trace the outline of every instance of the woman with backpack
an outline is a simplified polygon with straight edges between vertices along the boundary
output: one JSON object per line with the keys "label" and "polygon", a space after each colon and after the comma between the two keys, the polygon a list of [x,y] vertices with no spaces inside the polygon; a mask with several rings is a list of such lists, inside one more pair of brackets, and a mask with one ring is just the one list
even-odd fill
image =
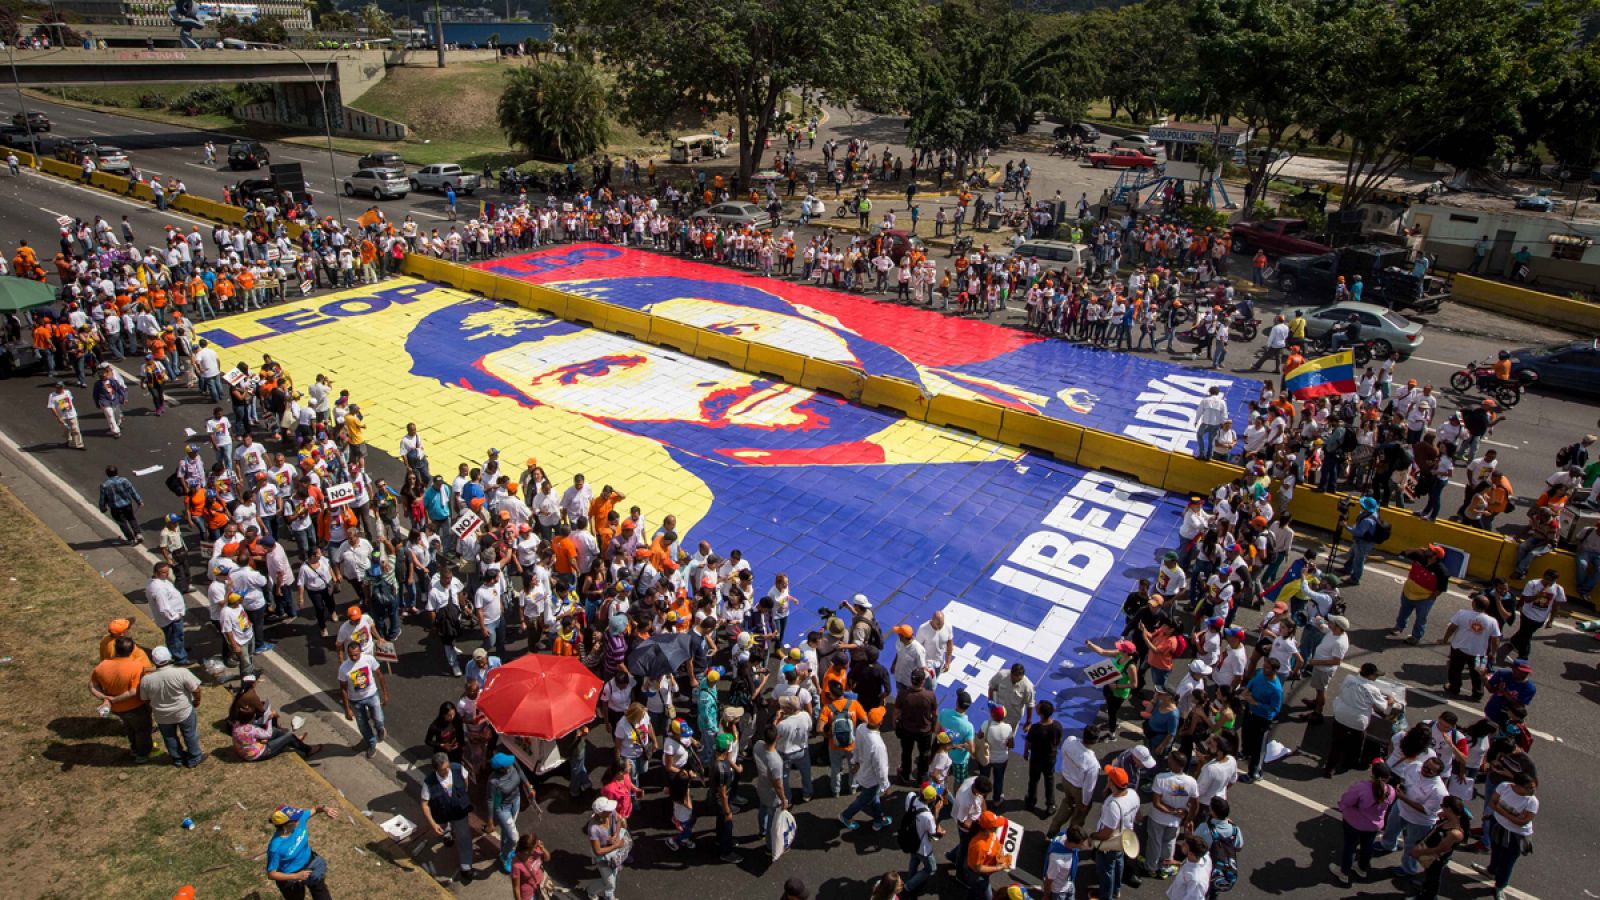
{"label": "woman with backpack", "polygon": [[1225,797],[1217,796],[1211,799],[1206,810],[1207,814],[1204,821],[1194,827],[1194,837],[1198,838],[1206,848],[1211,863],[1210,882],[1207,898],[1214,898],[1219,894],[1229,892],[1238,884],[1237,854],[1244,847],[1244,838],[1238,825],[1231,820],[1231,806]]}

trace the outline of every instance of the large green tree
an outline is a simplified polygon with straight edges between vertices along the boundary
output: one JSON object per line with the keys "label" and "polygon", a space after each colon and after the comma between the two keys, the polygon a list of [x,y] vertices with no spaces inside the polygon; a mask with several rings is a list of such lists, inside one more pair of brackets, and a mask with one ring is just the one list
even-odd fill
{"label": "large green tree", "polygon": [[836,102],[865,100],[876,108],[892,106],[912,80],[911,52],[924,6],[915,0],[558,0],[553,8],[577,46],[593,53],[615,72],[619,115],[643,131],[659,134],[709,115],[733,115],[740,151],[740,175],[744,184],[761,163],[766,138],[776,124],[780,103],[786,90],[820,94]]}
{"label": "large green tree", "polygon": [[994,147],[1008,132],[1025,132],[1041,110],[1061,118],[1077,118],[1097,92],[1100,70],[1085,29],[1068,26],[1042,38],[1033,27],[1038,19],[1015,11],[999,0],[948,0],[926,26],[916,86],[911,93],[911,142],[918,147],[955,151],[959,170],[984,147]]}
{"label": "large green tree", "polygon": [[1291,146],[1290,136],[1307,112],[1305,82],[1316,77],[1318,50],[1314,0],[1194,0],[1188,21],[1197,45],[1205,49],[1180,82],[1174,102],[1177,112],[1201,120],[1235,117],[1252,131],[1254,145],[1265,151],[1248,157],[1250,196],[1261,197],[1275,162],[1276,151]]}
{"label": "large green tree", "polygon": [[609,137],[607,91],[599,73],[589,64],[572,61],[539,61],[527,66],[509,69],[507,84],[498,102],[497,110],[499,122],[509,139],[537,158],[573,162],[604,147]]}
{"label": "large green tree", "polygon": [[1483,165],[1499,150],[1501,138],[1520,129],[1518,111],[1549,86],[1549,64],[1574,40],[1576,24],[1573,8],[1562,0],[1530,5],[1493,0],[1337,0],[1318,5],[1318,70],[1304,85],[1309,100],[1305,115],[1323,140],[1340,133],[1350,142],[1342,203],[1350,208],[1361,204],[1404,164],[1419,155],[1439,159],[1461,168]]}

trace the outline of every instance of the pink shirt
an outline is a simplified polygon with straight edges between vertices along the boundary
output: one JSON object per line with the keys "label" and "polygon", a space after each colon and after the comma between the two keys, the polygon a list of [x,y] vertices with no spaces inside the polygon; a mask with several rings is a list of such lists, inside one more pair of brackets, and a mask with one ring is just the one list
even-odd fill
{"label": "pink shirt", "polygon": [[1358,831],[1375,832],[1382,828],[1385,812],[1395,800],[1395,789],[1388,785],[1384,785],[1381,802],[1375,798],[1371,780],[1362,780],[1351,784],[1339,801],[1339,808],[1345,822]]}
{"label": "pink shirt", "polygon": [[630,775],[624,775],[621,779],[608,783],[601,788],[602,795],[616,802],[618,815],[625,819],[631,816],[633,805],[633,792],[634,786]]}

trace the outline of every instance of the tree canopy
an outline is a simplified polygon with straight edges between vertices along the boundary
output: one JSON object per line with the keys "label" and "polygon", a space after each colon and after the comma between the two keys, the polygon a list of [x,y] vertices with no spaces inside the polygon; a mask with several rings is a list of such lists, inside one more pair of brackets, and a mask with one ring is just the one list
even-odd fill
{"label": "tree canopy", "polygon": [[562,161],[577,160],[604,148],[609,137],[606,87],[593,66],[581,62],[544,60],[509,70],[507,84],[498,102],[497,111],[500,124],[510,140],[523,147],[534,157]]}
{"label": "tree canopy", "polygon": [[784,92],[824,95],[836,102],[856,100],[879,106],[900,98],[911,81],[911,53],[924,6],[916,0],[692,0],[557,0],[554,9],[578,47],[594,54],[617,72],[615,95],[619,117],[643,131],[665,136],[683,123],[711,115],[732,115],[736,124],[742,182],[760,167],[767,135],[774,129]]}

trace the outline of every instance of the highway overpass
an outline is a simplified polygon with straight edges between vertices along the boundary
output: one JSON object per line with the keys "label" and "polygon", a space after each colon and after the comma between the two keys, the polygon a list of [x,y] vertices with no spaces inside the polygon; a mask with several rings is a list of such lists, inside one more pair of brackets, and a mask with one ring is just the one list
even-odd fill
{"label": "highway overpass", "polygon": [[16,80],[25,86],[48,87],[108,84],[242,82],[300,83],[337,82],[345,103],[354,99],[383,77],[386,62],[384,50],[309,50],[123,49],[91,50],[62,48],[47,50],[17,50],[8,52],[8,60],[14,64]]}

